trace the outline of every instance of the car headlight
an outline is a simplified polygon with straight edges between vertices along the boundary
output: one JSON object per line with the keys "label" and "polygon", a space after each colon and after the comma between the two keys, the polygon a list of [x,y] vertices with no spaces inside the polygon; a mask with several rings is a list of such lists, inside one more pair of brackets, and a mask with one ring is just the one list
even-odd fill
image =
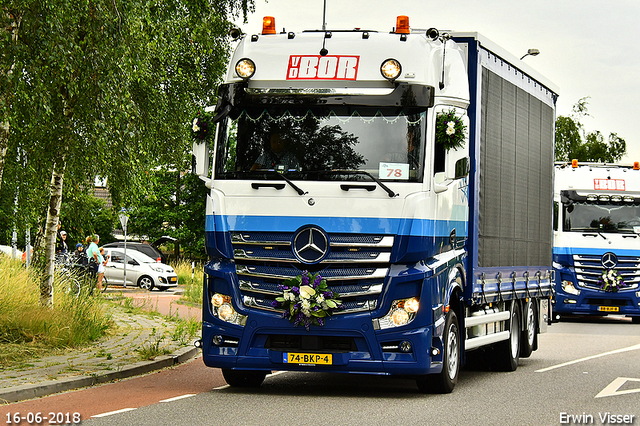
{"label": "car headlight", "polygon": [[403,326],[414,320],[419,309],[419,302],[417,298],[414,297],[406,299],[398,300],[392,302],[389,312],[382,318],[374,320],[374,328],[379,329],[384,329]]}
{"label": "car headlight", "polygon": [[163,268],[158,266],[152,265],[148,266],[154,271],[159,273],[163,273],[164,272]]}
{"label": "car headlight", "polygon": [[581,291],[577,289],[571,281],[563,280],[562,281],[562,287],[565,292],[572,295],[579,296]]}
{"label": "car headlight", "polygon": [[242,326],[245,325],[247,317],[235,311],[231,302],[230,296],[225,295],[218,293],[214,293],[211,298],[211,306],[213,315],[223,321]]}

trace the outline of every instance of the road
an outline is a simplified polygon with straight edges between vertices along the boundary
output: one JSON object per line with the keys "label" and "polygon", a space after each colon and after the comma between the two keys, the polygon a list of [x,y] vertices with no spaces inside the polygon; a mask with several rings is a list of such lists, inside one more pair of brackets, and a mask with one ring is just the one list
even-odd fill
{"label": "road", "polygon": [[280,372],[268,376],[261,388],[254,390],[240,390],[227,387],[218,369],[205,368],[200,357],[186,364],[143,377],[2,407],[2,412],[79,412],[85,425],[190,425],[194,424],[279,425],[290,423],[329,425],[355,425],[432,424],[467,425],[472,424],[503,425],[615,424],[602,418],[612,414],[607,420],[619,420],[616,424],[640,424],[640,367],[638,363],[640,352],[640,325],[632,324],[629,319],[620,317],[562,322],[552,325],[547,333],[540,336],[540,348],[528,359],[521,359],[517,372],[507,373],[464,369],[456,388],[450,395],[426,395],[418,393],[414,381],[381,376]]}

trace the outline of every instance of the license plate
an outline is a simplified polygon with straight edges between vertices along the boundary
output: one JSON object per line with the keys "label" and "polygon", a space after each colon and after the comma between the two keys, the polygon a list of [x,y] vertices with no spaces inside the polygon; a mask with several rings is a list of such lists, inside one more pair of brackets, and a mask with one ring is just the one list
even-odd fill
{"label": "license plate", "polygon": [[619,307],[615,306],[599,306],[598,309],[598,311],[605,312],[617,312],[619,311]]}
{"label": "license plate", "polygon": [[177,277],[170,277],[169,279],[170,283],[173,283],[177,281]]}
{"label": "license plate", "polygon": [[299,353],[283,353],[283,363],[306,364],[315,364],[332,365],[332,354],[321,354]]}

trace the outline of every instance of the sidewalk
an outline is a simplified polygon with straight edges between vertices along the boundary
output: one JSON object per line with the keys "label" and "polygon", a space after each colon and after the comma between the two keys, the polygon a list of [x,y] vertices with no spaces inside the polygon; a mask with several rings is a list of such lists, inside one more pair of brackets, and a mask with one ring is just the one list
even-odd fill
{"label": "sidewalk", "polygon": [[[0,370],[0,404],[20,401],[143,374],[184,362],[198,355],[200,350],[193,346],[193,342],[197,337],[189,338],[183,329],[176,326],[176,322],[168,321],[161,315],[140,314],[128,313],[126,308],[115,308],[111,312],[113,319],[117,326],[117,331],[89,347],[68,351],[63,354],[44,357],[12,368]],[[108,289],[109,294],[116,295],[121,294],[134,298],[133,305],[158,312],[164,315],[176,315],[176,309],[181,318],[198,317],[199,309],[174,304],[180,296],[156,292],[138,293],[134,290]],[[156,356],[153,360],[142,360],[141,352],[148,352],[157,348],[163,355]]]}

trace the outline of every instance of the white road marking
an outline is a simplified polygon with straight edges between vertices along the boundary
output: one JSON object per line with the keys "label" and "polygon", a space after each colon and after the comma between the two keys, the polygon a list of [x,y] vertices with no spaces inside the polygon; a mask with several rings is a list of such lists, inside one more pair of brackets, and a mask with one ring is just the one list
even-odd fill
{"label": "white road marking", "polygon": [[640,379],[619,377],[601,391],[595,398],[608,397],[608,396],[621,395],[640,392],[640,388],[627,390],[618,391],[618,389],[624,385],[628,381],[640,382]]}
{"label": "white road marking", "polygon": [[640,350],[640,344],[633,346],[603,353],[571,361],[556,365],[541,369],[536,371],[538,373],[545,372],[559,368],[575,364],[597,358],[609,355],[631,351],[636,350]]}
{"label": "white road marking", "polygon": [[92,416],[93,417],[99,418],[121,413],[135,410],[137,408],[124,408],[126,409],[122,409],[110,412],[100,414]]}
{"label": "white road marking", "polygon": [[186,398],[191,397],[196,395],[194,394],[187,394],[183,395],[167,399],[159,401],[160,402],[170,402]]}

